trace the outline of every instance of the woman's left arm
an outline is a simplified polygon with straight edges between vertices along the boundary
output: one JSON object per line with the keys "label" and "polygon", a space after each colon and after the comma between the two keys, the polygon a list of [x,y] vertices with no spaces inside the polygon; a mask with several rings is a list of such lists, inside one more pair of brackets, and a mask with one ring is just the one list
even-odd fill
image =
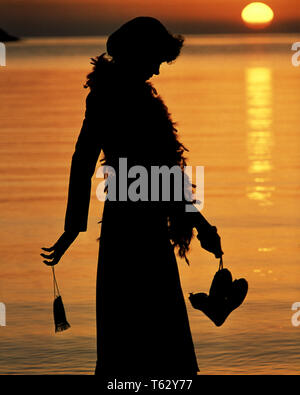
{"label": "woman's left arm", "polygon": [[95,171],[96,164],[100,154],[102,146],[101,141],[101,135],[99,115],[97,112],[96,98],[90,92],[87,97],[85,118],[76,144],[74,153],[72,157],[68,195],[68,199],[65,220],[64,230],[72,232],[83,232],[87,230],[88,214],[90,201],[91,185],[91,179]]}
{"label": "woman's left arm", "polygon": [[52,247],[43,247],[43,251],[52,252],[49,255],[41,254],[41,256],[52,261],[42,261],[48,265],[55,265],[76,238],[79,233],[87,230],[88,214],[90,201],[91,185],[91,179],[95,171],[96,164],[102,148],[99,126],[100,124],[96,99],[91,92],[87,95],[86,104],[86,109],[85,116],[72,158],[71,165],[69,182],[67,208],[65,217],[64,232]]}

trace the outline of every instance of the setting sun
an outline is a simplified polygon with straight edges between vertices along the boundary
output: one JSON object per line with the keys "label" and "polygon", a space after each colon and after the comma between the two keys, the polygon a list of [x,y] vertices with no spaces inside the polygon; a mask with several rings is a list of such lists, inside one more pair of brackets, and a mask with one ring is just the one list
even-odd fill
{"label": "setting sun", "polygon": [[252,28],[263,28],[269,25],[272,21],[274,17],[274,13],[272,9],[267,5],[261,2],[254,2],[249,4],[242,10],[241,16],[246,25]]}

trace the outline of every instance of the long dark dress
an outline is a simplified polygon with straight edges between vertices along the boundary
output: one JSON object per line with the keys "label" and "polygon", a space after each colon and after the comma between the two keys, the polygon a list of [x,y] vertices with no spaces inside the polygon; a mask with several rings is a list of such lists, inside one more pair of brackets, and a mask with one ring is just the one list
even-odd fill
{"label": "long dark dress", "polygon": [[[193,343],[175,255],[168,232],[167,208],[159,203],[141,202],[115,202],[105,201],[99,247],[96,303],[97,307],[97,349],[98,357],[96,373],[115,375],[192,375],[199,371]],[[128,159],[128,167],[137,164],[147,167],[159,164],[174,165],[174,140],[171,133],[173,126],[166,108],[149,83],[140,83],[132,84],[112,73],[99,82],[99,88],[92,90],[87,97],[85,118],[72,160],[68,201],[65,223],[65,230],[86,231],[92,178],[102,148],[107,164],[117,169],[119,157]]]}

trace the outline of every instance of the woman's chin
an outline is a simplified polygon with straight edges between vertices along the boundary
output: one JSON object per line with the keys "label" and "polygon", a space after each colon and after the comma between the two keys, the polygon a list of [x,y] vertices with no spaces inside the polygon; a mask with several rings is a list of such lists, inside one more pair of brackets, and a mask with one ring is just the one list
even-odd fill
{"label": "woman's chin", "polygon": [[153,73],[148,73],[146,76],[145,80],[147,81],[148,80],[153,77]]}

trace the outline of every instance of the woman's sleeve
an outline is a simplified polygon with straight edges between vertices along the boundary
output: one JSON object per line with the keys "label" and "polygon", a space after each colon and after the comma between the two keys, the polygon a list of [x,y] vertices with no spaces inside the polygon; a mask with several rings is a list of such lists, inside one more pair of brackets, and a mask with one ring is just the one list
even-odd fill
{"label": "woman's sleeve", "polygon": [[185,209],[189,205],[188,210],[185,210],[185,216],[187,225],[192,228],[196,228],[198,232],[198,236],[201,237],[216,227],[212,226],[200,212],[198,208],[194,203],[195,196],[193,196],[192,191],[193,191],[192,184],[190,177],[186,174],[184,174],[184,197],[188,200],[185,200]]}
{"label": "woman's sleeve", "polygon": [[191,227],[197,229],[199,237],[200,236],[201,236],[215,227],[211,225],[195,206],[195,210],[191,212],[187,212],[186,215]]}
{"label": "woman's sleeve", "polygon": [[89,92],[86,101],[86,109],[85,116],[72,158],[70,173],[67,206],[65,220],[64,231],[83,232],[87,230],[88,214],[90,201],[91,187],[91,180],[94,173],[97,161],[101,151],[101,135],[99,114],[97,117],[97,104],[94,96]]}

